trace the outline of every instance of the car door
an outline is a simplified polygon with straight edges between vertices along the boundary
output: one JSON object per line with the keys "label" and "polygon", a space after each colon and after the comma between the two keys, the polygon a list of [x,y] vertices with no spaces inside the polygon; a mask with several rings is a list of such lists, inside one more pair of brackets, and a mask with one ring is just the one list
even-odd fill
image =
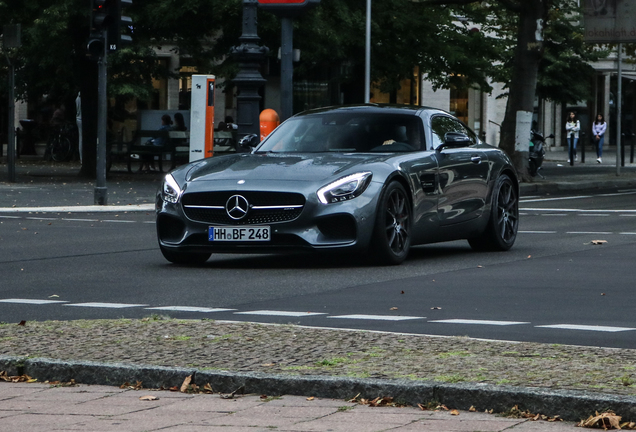
{"label": "car door", "polygon": [[[488,189],[487,185],[489,169],[489,164],[485,152],[477,148],[478,141],[476,135],[462,123],[453,117],[441,114],[431,117],[430,126],[433,148],[437,149],[436,155],[439,168],[438,177],[439,199],[437,208],[440,225],[449,225],[469,221],[481,215],[485,207]],[[472,144],[460,147],[438,149],[444,143],[444,135],[449,132],[457,132],[465,134],[470,138]]]}

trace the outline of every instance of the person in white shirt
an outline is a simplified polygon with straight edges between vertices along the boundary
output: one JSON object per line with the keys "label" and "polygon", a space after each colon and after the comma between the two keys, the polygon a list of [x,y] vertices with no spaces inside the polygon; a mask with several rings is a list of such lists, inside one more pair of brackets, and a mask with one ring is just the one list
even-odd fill
{"label": "person in white shirt", "polygon": [[602,163],[602,153],[604,141],[604,136],[607,129],[607,125],[602,114],[598,114],[596,120],[593,124],[592,128],[593,138],[596,145],[597,159],[597,163]]}
{"label": "person in white shirt", "polygon": [[[579,137],[580,123],[576,116],[575,112],[570,112],[565,126],[566,132],[566,136],[568,144],[568,156],[571,157],[573,156],[575,161],[578,161],[578,157],[576,153],[576,149]],[[568,157],[568,163],[570,163],[570,159]]]}

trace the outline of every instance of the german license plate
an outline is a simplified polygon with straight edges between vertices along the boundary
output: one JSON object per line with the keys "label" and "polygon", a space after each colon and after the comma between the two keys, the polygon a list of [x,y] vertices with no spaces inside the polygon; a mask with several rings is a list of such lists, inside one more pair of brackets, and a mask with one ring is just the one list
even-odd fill
{"label": "german license plate", "polygon": [[209,241],[220,242],[255,242],[270,241],[271,237],[270,226],[233,227],[221,227],[209,226]]}

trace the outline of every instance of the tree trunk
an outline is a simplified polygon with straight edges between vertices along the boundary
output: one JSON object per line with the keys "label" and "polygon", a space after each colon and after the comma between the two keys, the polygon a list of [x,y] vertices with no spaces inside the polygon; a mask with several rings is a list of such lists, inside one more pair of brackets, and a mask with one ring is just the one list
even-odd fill
{"label": "tree trunk", "polygon": [[512,159],[522,181],[527,181],[531,178],[528,173],[528,165],[530,130],[535,97],[539,64],[543,54],[543,27],[549,6],[549,0],[525,0],[520,3],[520,8],[516,50],[513,62],[513,67],[505,115],[501,131],[500,146]]}

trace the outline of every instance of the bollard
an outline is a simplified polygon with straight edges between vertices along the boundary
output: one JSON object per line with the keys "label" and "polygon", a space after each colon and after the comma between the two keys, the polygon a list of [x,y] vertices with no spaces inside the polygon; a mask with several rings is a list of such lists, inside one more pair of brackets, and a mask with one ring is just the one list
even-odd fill
{"label": "bollard", "polygon": [[580,149],[581,147],[581,163],[585,163],[585,144],[583,144],[587,141],[585,140],[586,134],[586,132],[582,130],[581,135],[580,140],[579,140],[581,144]]}
{"label": "bollard", "polygon": [[634,138],[636,135],[636,134],[632,133],[631,135],[630,146],[630,164],[634,163]]}
{"label": "bollard", "polygon": [[261,141],[271,133],[280,123],[280,119],[276,111],[272,109],[266,109],[261,112],[259,117],[260,125],[260,139]]}

